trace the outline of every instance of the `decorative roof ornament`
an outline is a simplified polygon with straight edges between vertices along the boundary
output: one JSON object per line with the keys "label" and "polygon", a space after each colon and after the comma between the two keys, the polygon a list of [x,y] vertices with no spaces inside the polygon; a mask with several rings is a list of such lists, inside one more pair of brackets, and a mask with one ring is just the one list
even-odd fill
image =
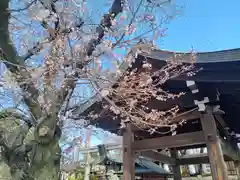
{"label": "decorative roof ornament", "polygon": [[[194,100],[194,104],[198,106],[200,112],[204,112],[206,109],[205,103],[208,103],[209,102],[209,98],[208,97],[204,97],[204,99],[200,101],[198,100]],[[186,81],[186,83],[187,87],[191,90],[192,94],[196,94],[199,93],[199,89],[198,89],[196,84],[195,81]]]}

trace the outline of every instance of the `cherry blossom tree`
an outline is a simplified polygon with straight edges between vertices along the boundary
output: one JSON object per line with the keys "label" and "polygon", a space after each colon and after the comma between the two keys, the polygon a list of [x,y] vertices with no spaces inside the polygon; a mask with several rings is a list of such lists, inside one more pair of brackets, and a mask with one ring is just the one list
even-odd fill
{"label": "cherry blossom tree", "polygon": [[[1,164],[9,170],[8,175],[13,180],[52,180],[59,179],[61,151],[59,143],[63,128],[68,125],[69,120],[80,120],[71,111],[85,106],[86,100],[97,94],[109,101],[110,107],[116,113],[120,112],[125,120],[127,118],[136,123],[136,111],[140,116],[143,124],[153,117],[164,116],[158,112],[151,112],[156,115],[147,114],[136,105],[140,103],[140,96],[145,94],[146,98],[142,101],[147,101],[152,95],[158,99],[163,97],[156,95],[157,89],[151,79],[152,74],[149,72],[137,74],[133,71],[129,73],[119,85],[117,89],[109,87],[125,73],[125,69],[120,68],[121,64],[131,65],[137,51],[144,50],[134,45],[141,39],[146,39],[154,43],[164,36],[166,31],[164,25],[177,15],[178,11],[174,2],[167,0],[110,0],[106,1],[68,0],[34,0],[30,1],[24,0],[0,0],[0,55],[1,59],[0,86],[1,99],[0,130]],[[159,83],[163,83],[168,79],[189,69],[184,66],[177,71],[180,64],[172,63],[164,68],[164,72],[175,72],[161,76]],[[136,100],[132,100],[131,92],[135,87],[131,85],[133,81],[143,82],[138,85],[139,89]],[[125,101],[130,102],[130,106],[117,106],[115,102],[122,101],[123,91],[127,91]],[[171,109],[172,116],[178,109]],[[150,65],[146,63],[143,68],[148,69]],[[171,95],[167,97],[173,98],[180,95]],[[108,94],[114,94],[110,100]],[[79,126],[85,125],[81,120]]]}

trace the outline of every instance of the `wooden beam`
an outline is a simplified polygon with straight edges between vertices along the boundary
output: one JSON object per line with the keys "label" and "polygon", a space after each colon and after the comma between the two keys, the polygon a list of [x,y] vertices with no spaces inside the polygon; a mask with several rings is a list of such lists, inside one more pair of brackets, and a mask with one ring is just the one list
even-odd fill
{"label": "wooden beam", "polygon": [[[196,119],[200,119],[200,114],[198,110],[198,108],[193,108],[195,109],[192,109],[188,111],[181,113],[173,118],[174,119],[170,120],[170,124],[173,124],[178,123],[182,121],[188,121]],[[141,129],[135,125],[132,125],[132,130],[133,132],[140,131],[141,131]]]}
{"label": "wooden beam", "polygon": [[231,137],[229,135],[228,128],[224,120],[220,114],[218,114],[214,115],[214,116],[219,124],[223,134],[226,138],[227,140],[231,140]]}
{"label": "wooden beam", "polygon": [[200,117],[200,114],[198,110],[198,108],[195,108],[186,112],[184,112],[180,114],[175,117],[170,121],[171,123],[172,124],[173,124],[183,121],[183,120],[186,121],[197,119],[201,118]]}
{"label": "wooden beam", "polygon": [[175,148],[178,150],[183,150],[192,149],[201,148],[205,148],[206,146],[206,144],[201,144],[197,145],[194,145],[182,147]]}
{"label": "wooden beam", "polygon": [[[220,116],[219,114],[214,116],[218,122],[221,126],[224,132],[224,136],[226,137],[226,140],[221,138],[219,139],[220,141],[221,146],[225,160],[227,159],[228,160],[239,161],[240,159],[239,150],[236,142],[232,141],[232,139],[229,135],[228,128],[226,124],[224,119],[223,119],[221,115]],[[235,143],[235,145],[234,147],[232,143]]]}
{"label": "wooden beam", "polygon": [[221,115],[217,114],[215,116],[216,119],[223,129],[227,128],[227,126],[224,120]]}
{"label": "wooden beam", "polygon": [[209,163],[209,161],[208,154],[206,153],[202,153],[204,154],[198,154],[188,155],[182,156],[180,157],[176,160],[178,164],[183,165],[198,164],[205,164]]}
{"label": "wooden beam", "polygon": [[226,140],[225,140],[221,138],[219,138],[219,139],[223,153],[224,156],[229,160],[236,161],[240,161],[240,158],[239,149],[234,148],[231,143]]}
{"label": "wooden beam", "polygon": [[204,135],[202,131],[198,131],[198,132],[189,133],[181,134],[173,136],[158,137],[158,138],[147,139],[135,141],[133,144],[133,149],[136,151],[143,151],[155,149],[160,149],[169,148],[182,147],[196,145],[204,144],[205,142]]}
{"label": "wooden beam", "polygon": [[210,167],[211,165],[212,179],[215,180],[228,180],[228,174],[226,165],[224,161],[222,150],[218,136],[217,131],[215,120],[212,113],[208,107],[207,106],[206,112],[201,113],[201,122],[204,133],[205,139],[207,143],[207,148],[209,157]]}
{"label": "wooden beam", "polygon": [[[181,165],[199,164],[208,164],[209,162],[209,158],[207,153],[202,153],[204,154],[200,154],[186,155],[182,156],[177,159],[176,158],[176,163],[180,164]],[[229,156],[224,155],[224,160],[227,161],[231,161],[233,160],[228,157]]]}
{"label": "wooden beam", "polygon": [[126,127],[123,132],[123,180],[135,180],[135,153],[132,148],[132,144],[134,141],[134,135],[132,131],[132,127],[130,123],[127,123]]}
{"label": "wooden beam", "polygon": [[[181,113],[176,116],[171,120],[170,119],[170,124],[173,124],[178,123],[182,121],[190,121],[196,119],[200,119],[200,111],[199,113],[198,108],[193,108],[195,109],[192,109],[188,111]],[[135,125],[132,125],[132,130],[133,132],[140,131],[141,131],[141,129]],[[216,111],[217,112],[212,113],[217,116],[221,116],[221,114],[220,113]]]}
{"label": "wooden beam", "polygon": [[[176,180],[182,180],[181,173],[180,164],[176,163],[176,164],[172,166],[173,170],[173,179]],[[170,150],[171,157],[175,159],[179,158],[178,157],[178,153],[176,152],[179,152],[175,149],[171,149],[173,150]]]}
{"label": "wooden beam", "polygon": [[175,159],[171,157],[158,152],[152,151],[148,150],[150,151],[144,151],[139,153],[140,156],[143,156],[149,158],[153,160],[158,161],[162,163],[169,164],[171,165],[176,163],[176,160]]}

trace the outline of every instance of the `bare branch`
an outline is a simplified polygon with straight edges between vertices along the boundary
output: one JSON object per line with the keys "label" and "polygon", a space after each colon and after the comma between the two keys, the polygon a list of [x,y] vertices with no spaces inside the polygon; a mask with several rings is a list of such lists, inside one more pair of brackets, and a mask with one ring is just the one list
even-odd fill
{"label": "bare branch", "polygon": [[[92,53],[97,45],[100,44],[104,36],[105,32],[105,30],[110,28],[112,25],[111,19],[112,21],[118,14],[122,12],[123,8],[122,0],[115,0],[113,3],[111,8],[110,9],[109,13],[104,15],[102,20],[101,21],[100,25],[96,28],[96,33],[97,31],[98,35],[97,39],[91,39],[86,48],[87,57],[92,55]],[[85,62],[80,62],[77,67],[81,69],[90,62],[87,61]]]}
{"label": "bare branch", "polygon": [[[109,13],[104,15],[99,26],[96,29],[98,36],[97,38],[92,38],[89,42],[85,48],[86,56],[91,56],[96,46],[101,43],[102,40],[105,34],[105,30],[110,28],[112,26],[112,22],[111,22],[118,14],[122,12],[123,8],[122,0],[114,0],[114,1],[109,11]],[[69,90],[74,89],[76,85],[76,80],[72,80],[80,75],[76,74],[78,73],[74,73],[68,77],[67,77],[65,82],[63,83],[62,87],[59,92],[61,98],[60,101],[64,101],[68,94],[69,94]],[[77,68],[82,69],[89,63],[91,62],[87,61],[80,61],[82,62],[77,62]]]}

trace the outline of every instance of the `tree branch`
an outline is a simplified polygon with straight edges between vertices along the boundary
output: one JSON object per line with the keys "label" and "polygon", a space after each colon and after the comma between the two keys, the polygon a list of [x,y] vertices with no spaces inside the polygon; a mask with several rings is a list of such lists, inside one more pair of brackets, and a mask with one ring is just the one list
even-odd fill
{"label": "tree branch", "polygon": [[[115,0],[112,5],[109,11],[109,13],[104,15],[99,26],[96,29],[97,34],[98,32],[98,37],[96,38],[91,39],[86,48],[87,55],[90,56],[91,56],[93,52],[96,47],[96,46],[100,44],[105,34],[105,30],[110,28],[112,26],[112,22],[111,22],[117,15],[123,11],[122,0]],[[90,62],[87,61],[85,62],[80,62],[78,65],[78,67],[82,69],[82,68]]]}
{"label": "tree branch", "polygon": [[27,124],[30,129],[31,127],[36,125],[36,123],[33,119],[26,117],[27,116],[21,113],[17,111],[19,110],[12,108],[7,108],[1,111],[0,112],[0,119],[8,117],[13,117],[17,119],[19,119],[23,121]]}
{"label": "tree branch", "polygon": [[[37,89],[35,87],[32,81],[28,80],[31,79],[31,75],[28,73],[24,67],[24,64],[21,58],[22,57],[19,57],[17,52],[15,48],[10,39],[9,34],[8,23],[9,25],[10,14],[7,10],[9,7],[9,0],[1,0],[0,3],[0,30],[1,28],[0,35],[0,57],[11,63],[4,63],[8,69],[15,77],[21,89],[22,89],[24,100],[27,105],[32,113],[36,118],[41,116],[41,112],[39,112],[40,108],[40,106],[37,100],[39,93]],[[14,66],[16,65],[21,65],[19,66]]]}
{"label": "tree branch", "polygon": [[[48,43],[50,43],[55,40],[58,34],[61,34],[67,32],[69,33],[72,32],[71,29],[67,30],[65,29],[60,32],[59,33],[60,28],[60,24],[59,22],[60,20],[58,16],[57,15],[57,19],[54,24],[56,24],[55,25],[54,29],[49,26],[45,20],[42,20],[41,23],[42,27],[46,29],[49,33],[49,37],[48,37],[42,42],[43,43],[39,42],[31,49],[27,51],[29,52],[23,56],[22,57],[22,58],[24,61],[28,59],[32,56],[41,51],[43,47],[43,44]],[[50,16],[54,15],[52,14],[57,14],[57,13],[56,9],[55,4],[58,0],[54,0],[51,4],[51,6],[47,8],[41,0],[40,2],[44,8],[49,10],[50,12],[51,10]]]}
{"label": "tree branch", "polygon": [[[28,50],[28,52],[20,58],[23,59],[25,61],[30,58],[34,55],[42,50],[44,46],[44,44],[50,43],[54,41],[56,39],[57,35],[62,35],[60,34],[66,35],[71,34],[69,33],[73,32],[72,28],[67,28],[63,29],[57,33],[54,37],[55,38],[51,37],[51,35],[41,42],[38,42],[35,46],[34,45],[32,49]],[[82,24],[80,25],[76,25],[76,28],[79,28],[83,25]]]}
{"label": "tree branch", "polygon": [[[102,19],[99,26],[96,29],[97,34],[98,34],[97,38],[92,38],[89,42],[85,48],[86,56],[91,56],[96,47],[96,46],[100,44],[105,34],[106,29],[109,29],[112,25],[112,21],[118,14],[122,12],[123,8],[122,0],[114,0],[114,1],[108,13],[109,14],[105,14]],[[66,78],[59,92],[60,98],[61,96],[60,101],[65,101],[65,100],[69,93],[69,90],[74,89],[76,85],[77,77],[80,76],[76,73],[73,73],[73,74]],[[86,65],[90,63],[90,61],[80,61],[82,62],[77,62],[77,68],[79,69],[83,69]]]}
{"label": "tree branch", "polygon": [[4,133],[0,132],[0,147],[2,147],[7,151],[10,149],[7,144],[5,138],[4,140],[3,134]]}

